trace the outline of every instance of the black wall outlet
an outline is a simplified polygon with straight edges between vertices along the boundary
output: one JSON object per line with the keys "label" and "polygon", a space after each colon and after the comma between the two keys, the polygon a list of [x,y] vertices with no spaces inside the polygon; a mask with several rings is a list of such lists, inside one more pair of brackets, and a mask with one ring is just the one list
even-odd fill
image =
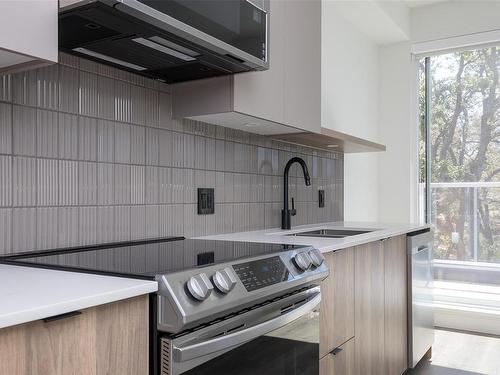
{"label": "black wall outlet", "polygon": [[214,197],[214,188],[198,188],[198,201],[197,205],[198,209],[198,215],[214,214],[214,204],[215,206]]}
{"label": "black wall outlet", "polygon": [[319,190],[318,193],[318,199],[319,207],[322,208],[326,205],[325,204],[324,190]]}

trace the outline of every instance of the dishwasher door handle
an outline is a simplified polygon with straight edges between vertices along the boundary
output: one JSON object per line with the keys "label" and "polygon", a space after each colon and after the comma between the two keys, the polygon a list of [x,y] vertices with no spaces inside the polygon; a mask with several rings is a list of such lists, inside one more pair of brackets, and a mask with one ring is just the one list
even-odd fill
{"label": "dishwasher door handle", "polygon": [[422,246],[414,247],[411,250],[411,255],[414,255],[420,253],[424,251],[426,251],[430,250],[430,249],[429,245],[420,245]]}

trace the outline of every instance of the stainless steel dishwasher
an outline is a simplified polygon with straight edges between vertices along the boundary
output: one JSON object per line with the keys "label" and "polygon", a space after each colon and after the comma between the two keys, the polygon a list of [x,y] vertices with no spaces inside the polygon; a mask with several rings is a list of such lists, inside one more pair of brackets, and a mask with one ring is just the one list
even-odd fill
{"label": "stainless steel dishwasher", "polygon": [[434,340],[433,285],[433,277],[432,266],[433,232],[429,229],[407,234],[408,287],[408,366],[413,369],[423,357],[431,350]]}

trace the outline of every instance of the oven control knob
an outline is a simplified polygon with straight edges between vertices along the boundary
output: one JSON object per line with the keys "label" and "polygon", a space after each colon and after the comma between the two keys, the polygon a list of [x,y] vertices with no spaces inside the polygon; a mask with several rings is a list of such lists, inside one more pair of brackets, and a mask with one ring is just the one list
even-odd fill
{"label": "oven control knob", "polygon": [[314,250],[310,250],[309,253],[308,253],[311,259],[312,263],[314,267],[319,267],[324,261],[324,257],[320,251],[316,249],[312,249]]}
{"label": "oven control knob", "polygon": [[236,285],[237,281],[236,277],[230,267],[226,267],[226,268],[216,271],[212,278],[214,286],[221,292],[225,294],[230,292],[234,287]]}
{"label": "oven control knob", "polygon": [[301,253],[296,254],[293,259],[295,265],[299,270],[304,271],[305,271],[311,267],[311,263],[312,261],[309,255],[305,252],[301,252]]}
{"label": "oven control knob", "polygon": [[208,277],[205,273],[200,273],[200,274],[193,276],[188,280],[187,285],[188,290],[190,295],[198,301],[202,301],[208,298],[213,290],[213,286]]}

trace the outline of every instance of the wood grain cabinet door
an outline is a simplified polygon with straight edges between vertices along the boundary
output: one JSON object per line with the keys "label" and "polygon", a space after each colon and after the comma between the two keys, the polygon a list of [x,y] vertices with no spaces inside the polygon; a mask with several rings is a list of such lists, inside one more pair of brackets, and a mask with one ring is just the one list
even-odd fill
{"label": "wood grain cabinet door", "polygon": [[149,322],[148,317],[148,295],[137,297],[84,310],[79,315],[71,316],[48,322],[38,321],[0,329],[0,375],[147,375],[149,370],[148,353]]}
{"label": "wood grain cabinet door", "polygon": [[37,321],[0,329],[0,375],[74,375],[81,374],[96,375],[95,321],[96,317],[94,309],[87,309],[82,314],[48,322]]}
{"label": "wood grain cabinet door", "polygon": [[381,240],[355,247],[355,336],[356,374],[369,375],[385,375],[384,330],[384,258],[383,249]]}
{"label": "wood grain cabinet door", "polygon": [[149,321],[148,296],[141,296],[135,298],[95,307],[97,317],[96,324],[96,346],[97,350],[96,361],[97,375],[117,374],[124,375],[148,375],[149,367]]}
{"label": "wood grain cabinet door", "polygon": [[325,254],[325,261],[330,271],[329,276],[321,283],[321,292],[322,298],[320,308],[320,358],[324,357],[335,348],[340,346],[354,336],[354,247],[341,250]]}
{"label": "wood grain cabinet door", "polygon": [[96,316],[94,309],[89,309],[79,315],[49,322],[39,321],[26,325],[27,351],[27,374],[36,375],[66,374],[71,375],[83,374],[96,375],[96,349],[95,344],[96,334],[95,330]]}
{"label": "wood grain cabinet door", "polygon": [[407,366],[407,278],[406,236],[398,236],[382,241],[385,265],[385,271],[384,273],[385,281],[385,359],[386,369],[384,373],[388,375],[400,375],[406,370]]}
{"label": "wood grain cabinet door", "polygon": [[341,346],[337,348],[331,353],[327,355],[320,360],[320,375],[354,375],[356,370],[355,367],[355,339],[353,338]]}

